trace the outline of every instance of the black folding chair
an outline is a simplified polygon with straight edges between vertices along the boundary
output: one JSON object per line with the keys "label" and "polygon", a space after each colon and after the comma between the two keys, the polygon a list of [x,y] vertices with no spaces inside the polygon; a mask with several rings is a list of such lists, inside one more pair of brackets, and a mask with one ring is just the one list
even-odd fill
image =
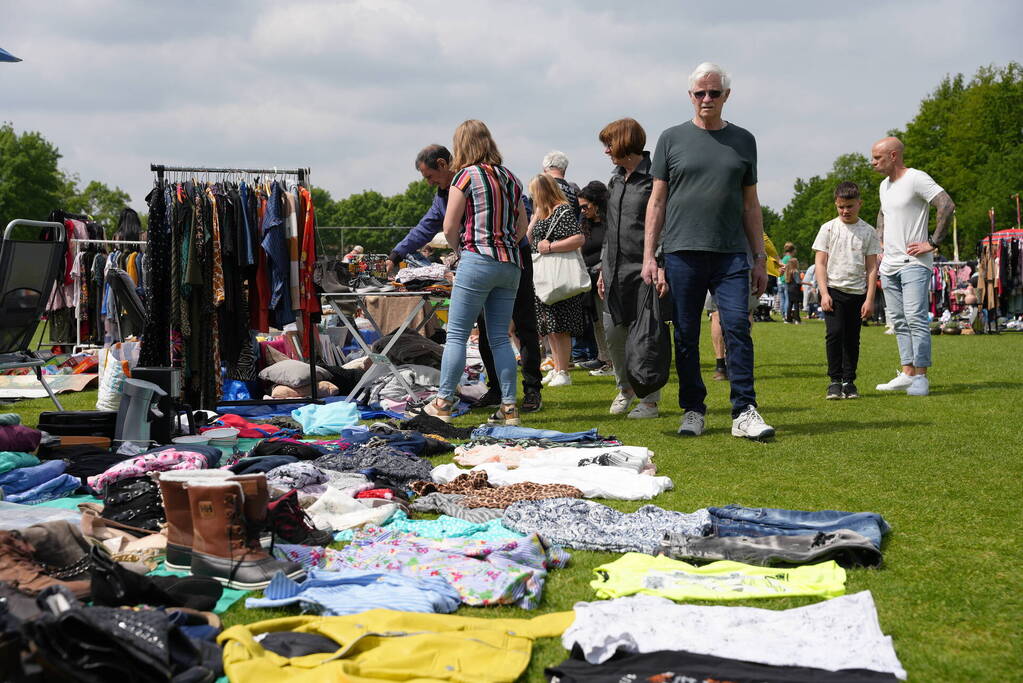
{"label": "black folding chair", "polygon": [[[38,326],[63,269],[67,245],[64,227],[61,223],[15,219],[7,225],[0,243],[0,370],[31,367],[58,410],[64,409],[45,379],[41,369],[45,361],[37,357],[30,347]],[[51,240],[13,240],[14,227],[48,228]]]}

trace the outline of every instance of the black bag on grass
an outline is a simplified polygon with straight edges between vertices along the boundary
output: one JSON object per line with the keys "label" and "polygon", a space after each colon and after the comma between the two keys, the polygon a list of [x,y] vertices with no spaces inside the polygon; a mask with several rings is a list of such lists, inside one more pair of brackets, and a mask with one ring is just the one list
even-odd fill
{"label": "black bag on grass", "polygon": [[637,318],[629,326],[626,347],[626,376],[637,397],[645,397],[661,388],[667,383],[670,371],[671,353],[672,344],[669,329],[664,320],[661,300],[657,296],[654,286],[643,283],[640,287],[638,294]]}

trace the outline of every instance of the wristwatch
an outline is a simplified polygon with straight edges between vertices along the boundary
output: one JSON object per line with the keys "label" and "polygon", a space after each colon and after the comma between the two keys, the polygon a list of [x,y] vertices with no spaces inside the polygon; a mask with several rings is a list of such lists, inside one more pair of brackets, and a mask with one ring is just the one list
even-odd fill
{"label": "wristwatch", "polygon": [[936,250],[939,246],[936,244],[931,236],[928,236],[926,241],[932,248]]}
{"label": "wristwatch", "polygon": [[754,260],[767,260],[767,256],[766,252],[758,252],[753,255]]}

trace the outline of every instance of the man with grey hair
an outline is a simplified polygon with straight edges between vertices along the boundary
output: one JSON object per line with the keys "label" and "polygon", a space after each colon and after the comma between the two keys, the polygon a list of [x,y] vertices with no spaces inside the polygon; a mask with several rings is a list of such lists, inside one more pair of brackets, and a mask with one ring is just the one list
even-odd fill
{"label": "man with grey hair", "polygon": [[766,290],[767,279],[761,208],[757,194],[757,148],[753,134],[721,118],[723,106],[730,96],[730,77],[719,65],[706,62],[699,65],[689,77],[689,95],[695,112],[691,120],[663,131],[656,146],[651,170],[654,180],[645,220],[643,279],[649,284],[658,279],[657,246],[664,252],[665,277],[671,290],[674,311],[676,368],[679,382],[679,404],[684,412],[678,434],[698,437],[704,430],[707,391],[700,372],[699,345],[702,309],[708,290],[715,298],[724,335],[731,389],[732,436],[759,440],[774,436],[774,429],[758,414],[754,384],[754,356],[748,305],[751,286],[758,297]]}
{"label": "man with grey hair", "polygon": [[580,219],[580,209],[578,201],[579,186],[566,180],[565,176],[569,162],[567,156],[559,150],[552,150],[545,155],[542,161],[542,168],[544,173],[553,178],[567,198],[573,209],[576,219]]}
{"label": "man with grey hair", "polygon": [[[911,396],[925,396],[929,394],[928,368],[931,364],[931,344],[928,313],[933,260],[933,255],[951,223],[955,206],[949,195],[926,172],[906,167],[903,159],[904,145],[897,137],[887,137],[874,144],[871,153],[873,169],[886,176],[879,188],[881,207],[877,220],[877,231],[884,250],[880,268],[881,281],[888,318],[892,321],[900,355],[901,370],[892,381],[875,386],[878,391],[904,391]],[[937,224],[933,235],[927,235],[930,205],[937,206]]]}

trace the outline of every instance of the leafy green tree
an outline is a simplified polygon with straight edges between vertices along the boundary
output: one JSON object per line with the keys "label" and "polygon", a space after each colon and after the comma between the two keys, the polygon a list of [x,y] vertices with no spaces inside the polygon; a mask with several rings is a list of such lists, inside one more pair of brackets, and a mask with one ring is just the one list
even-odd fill
{"label": "leafy green tree", "polygon": [[326,217],[318,216],[318,224],[322,226],[384,227],[396,226],[395,230],[325,230],[320,233],[322,244],[329,254],[339,254],[357,244],[362,245],[367,253],[386,254],[406,233],[407,227],[415,225],[429,208],[436,192],[424,179],[410,183],[404,193],[386,197],[378,192],[369,190],[326,204]]}
{"label": "leafy green tree", "polygon": [[68,182],[57,165],[61,155],[56,147],[37,132],[16,133],[10,122],[0,125],[0,213],[1,229],[11,220],[18,218],[37,220],[45,220],[51,211],[59,207]]}

